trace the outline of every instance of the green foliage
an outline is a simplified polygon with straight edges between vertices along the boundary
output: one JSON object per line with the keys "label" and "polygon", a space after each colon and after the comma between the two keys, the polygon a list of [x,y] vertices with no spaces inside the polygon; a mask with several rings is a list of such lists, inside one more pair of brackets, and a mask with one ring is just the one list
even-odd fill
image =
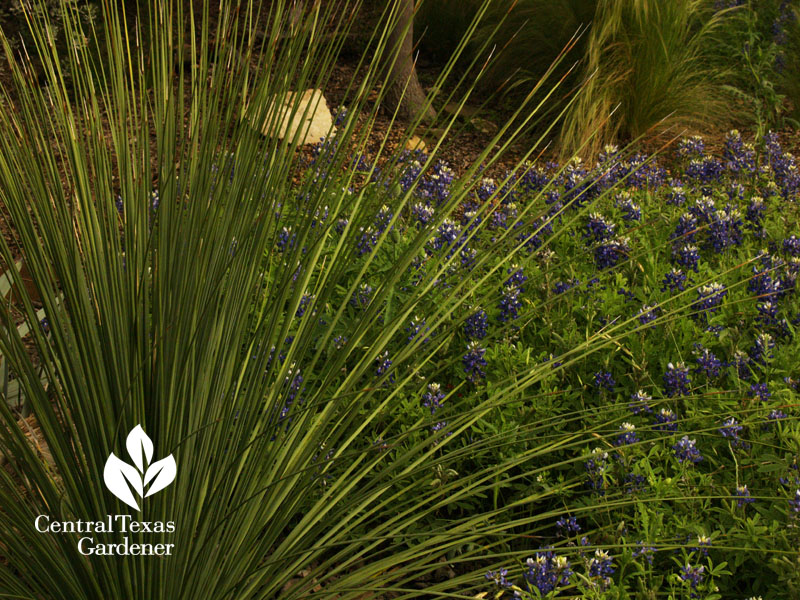
{"label": "green foliage", "polygon": [[[316,3],[297,20],[280,0],[259,15],[254,4],[223,6],[213,44],[208,2],[194,19],[183,13],[182,4],[163,0],[146,13],[148,42],[126,37],[116,5],[108,4],[96,40],[114,58],[105,66],[84,45],[61,57],[48,42],[45,13],[30,22],[48,84],[37,88],[0,35],[14,71],[15,110],[0,113],[0,198],[16,241],[0,240],[5,265],[24,257],[42,306],[35,306],[14,268],[7,277],[21,289],[19,303],[0,307],[0,350],[42,431],[32,445],[15,407],[0,403],[0,451],[8,462],[0,472],[0,596],[29,598],[264,599],[397,597],[476,597],[504,565],[523,593],[554,596],[562,591],[591,598],[732,593],[796,589],[797,512],[792,506],[798,454],[795,285],[800,252],[794,206],[800,186],[796,162],[771,135],[754,146],[731,133],[723,162],[703,154],[700,140],[684,141],[673,170],[685,182],[681,188],[650,157],[609,148],[597,165],[576,160],[544,167],[520,161],[502,180],[484,176],[523,129],[501,128],[488,148],[462,173],[454,173],[433,153],[365,154],[382,96],[371,108],[366,100],[380,84],[397,3],[389,4],[333,130],[308,152],[274,134],[281,120],[270,101],[291,91],[324,86],[359,4]],[[131,510],[102,485],[109,455],[142,454],[126,437],[139,423],[161,457],[174,456],[175,481]],[[84,534],[37,532],[35,519],[101,521],[118,513],[145,522],[171,522],[175,530],[95,532],[91,543],[173,543],[173,556],[83,556],[76,548]],[[685,242],[696,243],[696,268],[678,288],[663,283]],[[520,574],[548,562],[565,583],[549,591]],[[705,348],[724,359],[711,374],[687,367]],[[538,118],[529,98],[510,120],[525,124]],[[83,28],[74,12],[59,16],[70,35]],[[729,415],[741,425],[735,436],[721,431]],[[570,515],[580,520],[580,532],[555,523]],[[450,60],[433,89],[442,90],[455,62]],[[768,564],[776,577],[762,578],[755,565]],[[26,328],[34,342],[35,358],[22,339]],[[64,59],[75,85],[65,86]]]}
{"label": "green foliage", "polygon": [[716,36],[722,60],[740,66],[733,70],[726,85],[736,100],[732,105],[743,122],[752,123],[760,136],[770,129],[781,129],[790,123],[797,125],[798,108],[795,101],[787,103],[787,99],[797,98],[798,86],[797,70],[800,63],[800,31],[797,9],[791,2],[780,0],[771,0],[764,2],[743,2],[724,11],[722,24]]}
{"label": "green foliage", "polygon": [[[711,63],[709,56],[713,51],[712,34],[719,24],[720,16],[711,16],[704,0],[678,0],[666,3],[653,0],[636,0],[632,2],[600,2],[595,22],[590,32],[582,73],[588,82],[564,121],[561,138],[564,153],[568,154],[582,148],[590,156],[595,157],[605,144],[660,134],[665,128],[675,124],[696,129],[719,126],[725,119],[725,100],[721,86],[727,71]],[[589,142],[587,133],[597,129],[600,133]]]}

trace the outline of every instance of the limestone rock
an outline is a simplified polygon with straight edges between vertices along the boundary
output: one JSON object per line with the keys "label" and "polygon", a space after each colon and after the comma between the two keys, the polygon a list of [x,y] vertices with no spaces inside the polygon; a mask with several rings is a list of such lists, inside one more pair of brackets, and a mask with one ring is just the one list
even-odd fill
{"label": "limestone rock", "polygon": [[405,149],[410,151],[419,150],[426,152],[427,150],[427,146],[424,140],[414,134],[410,139],[406,140]]}
{"label": "limestone rock", "polygon": [[267,112],[267,116],[261,128],[261,132],[266,136],[284,139],[288,142],[293,140],[295,135],[300,131],[299,144],[304,145],[318,143],[321,138],[330,136],[335,132],[332,115],[322,91],[318,89],[308,89],[303,92],[289,92],[282,98],[275,98]]}

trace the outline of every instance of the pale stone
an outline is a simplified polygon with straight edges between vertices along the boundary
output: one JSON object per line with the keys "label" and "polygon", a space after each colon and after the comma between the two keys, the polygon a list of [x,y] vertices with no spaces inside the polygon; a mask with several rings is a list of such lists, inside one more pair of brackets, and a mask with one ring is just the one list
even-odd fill
{"label": "pale stone", "polygon": [[[263,135],[292,141],[299,130],[299,145],[319,143],[321,139],[332,135],[335,131],[332,114],[321,90],[317,89],[308,89],[303,92],[288,92],[280,101],[274,100],[267,112],[267,116],[261,129]],[[278,111],[277,117],[272,113]]]}
{"label": "pale stone", "polygon": [[410,139],[406,141],[405,149],[410,151],[419,150],[426,152],[427,150],[427,146],[425,142],[419,136],[413,135]]}

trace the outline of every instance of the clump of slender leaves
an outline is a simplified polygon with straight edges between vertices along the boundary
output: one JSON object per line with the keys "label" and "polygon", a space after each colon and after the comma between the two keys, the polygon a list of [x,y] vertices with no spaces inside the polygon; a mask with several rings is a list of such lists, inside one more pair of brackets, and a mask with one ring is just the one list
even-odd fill
{"label": "clump of slender leaves", "polygon": [[[509,146],[544,109],[538,87],[494,138],[500,151],[486,151],[462,174],[430,154],[365,153],[382,95],[374,108],[366,104],[395,49],[386,47],[398,4],[390,3],[363,59],[364,76],[337,113],[337,130],[308,153],[298,151],[301,131],[290,140],[261,133],[280,125],[270,101],[292,91],[324,86],[359,4],[350,2],[315,3],[301,17],[281,0],[266,5],[222,3],[212,32],[208,2],[186,13],[181,2],[154,2],[139,27],[111,2],[104,4],[102,24],[88,32],[67,5],[60,19],[70,40],[85,35],[104,48],[108,63],[76,43],[64,64],[51,43],[47,16],[29,18],[47,85],[39,88],[7,40],[1,40],[13,69],[15,94],[3,89],[4,100],[15,109],[0,114],[0,199],[13,240],[0,243],[7,266],[22,256],[32,277],[37,299],[21,285],[16,306],[4,304],[0,349],[41,429],[37,442],[51,459],[43,461],[11,407],[1,404],[0,450],[9,462],[0,470],[0,595],[25,598],[415,598],[425,596],[471,597],[487,591],[486,570],[494,573],[538,553],[557,569],[555,590],[617,597],[629,588],[690,592],[695,570],[667,575],[648,571],[651,544],[660,558],[673,548],[718,579],[728,575],[719,563],[697,563],[698,550],[676,536],[711,505],[719,512],[706,534],[714,538],[718,526],[732,542],[782,561],[790,551],[759,546],[744,534],[763,526],[748,515],[761,509],[726,505],[731,501],[732,460],[738,483],[750,483],[751,496],[790,501],[765,486],[770,473],[788,466],[794,407],[761,437],[741,436],[765,422],[759,396],[724,426],[738,435],[715,434],[710,414],[694,408],[704,398],[734,398],[752,380],[770,385],[773,346],[748,363],[749,372],[728,365],[724,386],[712,387],[704,379],[686,378],[686,342],[699,336],[732,351],[746,346],[751,330],[733,330],[734,289],[743,305],[749,280],[764,284],[767,272],[779,271],[781,303],[774,328],[795,304],[790,266],[749,252],[751,239],[777,239],[784,231],[780,208],[796,197],[796,166],[771,137],[761,154],[731,138],[731,156],[719,166],[708,156],[690,156],[686,146],[685,197],[649,157],[608,149],[599,165],[517,163],[502,180],[485,177]],[[172,485],[143,500],[138,521],[175,521],[175,532],[130,534],[133,542],[175,543],[174,556],[83,556],[76,551],[79,534],[40,534],[33,522],[42,513],[56,520],[102,520],[106,515],[132,514],[103,486],[105,460],[123,446],[127,433],[141,423],[161,456],[173,455],[178,471]],[[618,381],[649,392],[653,408],[673,410],[677,417],[621,430],[629,400],[618,398]],[[752,232],[701,198],[728,193],[731,203],[752,202],[758,192],[772,208]],[[748,442],[773,454],[718,457],[694,438],[703,434]],[[706,259],[682,289],[657,292],[666,264]],[[671,237],[672,215],[659,213],[658,201],[694,205],[696,225]],[[544,547],[555,542],[576,563],[590,552],[584,577]],[[581,519],[586,544],[570,522],[558,539],[551,524],[566,514]],[[22,315],[33,335],[34,348],[26,347],[16,326]],[[793,523],[790,512],[776,509],[762,518],[774,523]],[[699,256],[680,254],[695,234]],[[740,463],[763,479],[738,479]],[[491,577],[524,586],[517,573]],[[612,227],[596,211],[608,211],[619,224]],[[631,315],[628,300],[650,306]],[[119,533],[97,535],[103,542],[119,542]],[[634,534],[648,550],[635,556]],[[642,215],[663,227],[639,226]],[[709,285],[719,278],[730,294]],[[757,265],[761,271],[733,281]]]}

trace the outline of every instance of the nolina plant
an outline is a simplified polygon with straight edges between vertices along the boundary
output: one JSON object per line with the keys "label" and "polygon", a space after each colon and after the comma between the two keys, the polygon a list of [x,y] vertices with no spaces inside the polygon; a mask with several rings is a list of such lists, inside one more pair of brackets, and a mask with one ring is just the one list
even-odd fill
{"label": "nolina plant", "polygon": [[[378,109],[365,105],[394,49],[385,46],[399,5],[390,2],[362,63],[364,79],[349,90],[349,109],[297,187],[300,134],[284,140],[260,131],[278,129],[282,114],[269,106],[290,91],[324,86],[342,41],[357,14],[358,2],[309,3],[303,15],[281,0],[261,12],[257,2],[222,3],[212,32],[208,0],[197,13],[184,13],[182,1],[158,0],[134,27],[115,2],[105,1],[98,29],[84,30],[71,5],[64,5],[63,32],[73,43],[66,59],[56,56],[47,16],[27,15],[44,71],[44,87],[33,85],[31,72],[0,34],[13,74],[13,89],[1,88],[8,109],[0,114],[0,198],[16,241],[0,241],[6,266],[22,254],[48,322],[40,326],[29,288],[11,271],[35,348],[34,358],[16,330],[16,313],[3,304],[0,349],[42,431],[34,447],[9,407],[0,402],[0,450],[9,462],[0,472],[0,597],[58,599],[156,599],[361,598],[391,589],[401,598],[420,597],[419,581],[428,581],[425,595],[473,595],[483,589],[485,569],[514,559],[508,536],[555,519],[554,511],[515,512],[556,493],[551,488],[531,490],[520,500],[504,504],[496,483],[527,477],[529,460],[553,455],[552,465],[566,465],[562,452],[617,432],[618,424],[579,411],[568,417],[576,431],[552,436],[552,418],[519,428],[519,451],[468,473],[454,473],[453,463],[506,445],[503,435],[468,436],[479,419],[552,373],[553,365],[532,363],[488,389],[476,388],[485,373],[485,342],[475,339],[454,366],[440,363],[470,307],[502,304],[509,322],[502,332],[512,334],[526,277],[512,262],[521,248],[564,212],[559,209],[526,239],[517,240],[514,226],[531,212],[523,205],[483,253],[431,252],[426,271],[408,288],[397,282],[430,247],[452,245],[453,211],[473,189],[484,201],[468,219],[467,244],[492,221],[510,178],[493,188],[476,177],[482,162],[490,166],[500,155],[485,151],[439,203],[409,247],[391,253],[395,228],[409,209],[420,176],[401,181],[392,174],[393,157],[387,157],[382,180],[373,166],[352,168],[352,152],[363,152]],[[618,343],[635,318],[590,336],[558,357],[563,368]],[[449,420],[399,427],[391,409],[406,397],[422,397],[432,416],[444,404],[457,409]],[[446,391],[419,380],[422,367],[463,369],[471,380]],[[454,263],[464,260],[473,268],[450,287],[439,285]],[[171,550],[168,556],[119,555],[133,544]],[[502,153],[521,131],[504,126],[493,140]],[[86,536],[113,553],[102,557],[75,549]],[[513,122],[533,122],[540,107],[522,104]],[[444,558],[457,567],[452,578],[432,578]],[[574,207],[593,188],[571,180]],[[502,294],[486,291],[492,276],[506,278]],[[345,318],[352,297],[363,310],[355,321]],[[93,61],[92,43],[104,47],[108,63]],[[409,341],[399,348],[389,343],[403,329]],[[390,252],[392,261],[375,270],[381,250]],[[625,257],[621,244],[611,253],[614,264]],[[471,323],[473,335],[483,337],[481,322]],[[416,318],[422,304],[435,307]],[[301,111],[297,94],[290,111]]]}

